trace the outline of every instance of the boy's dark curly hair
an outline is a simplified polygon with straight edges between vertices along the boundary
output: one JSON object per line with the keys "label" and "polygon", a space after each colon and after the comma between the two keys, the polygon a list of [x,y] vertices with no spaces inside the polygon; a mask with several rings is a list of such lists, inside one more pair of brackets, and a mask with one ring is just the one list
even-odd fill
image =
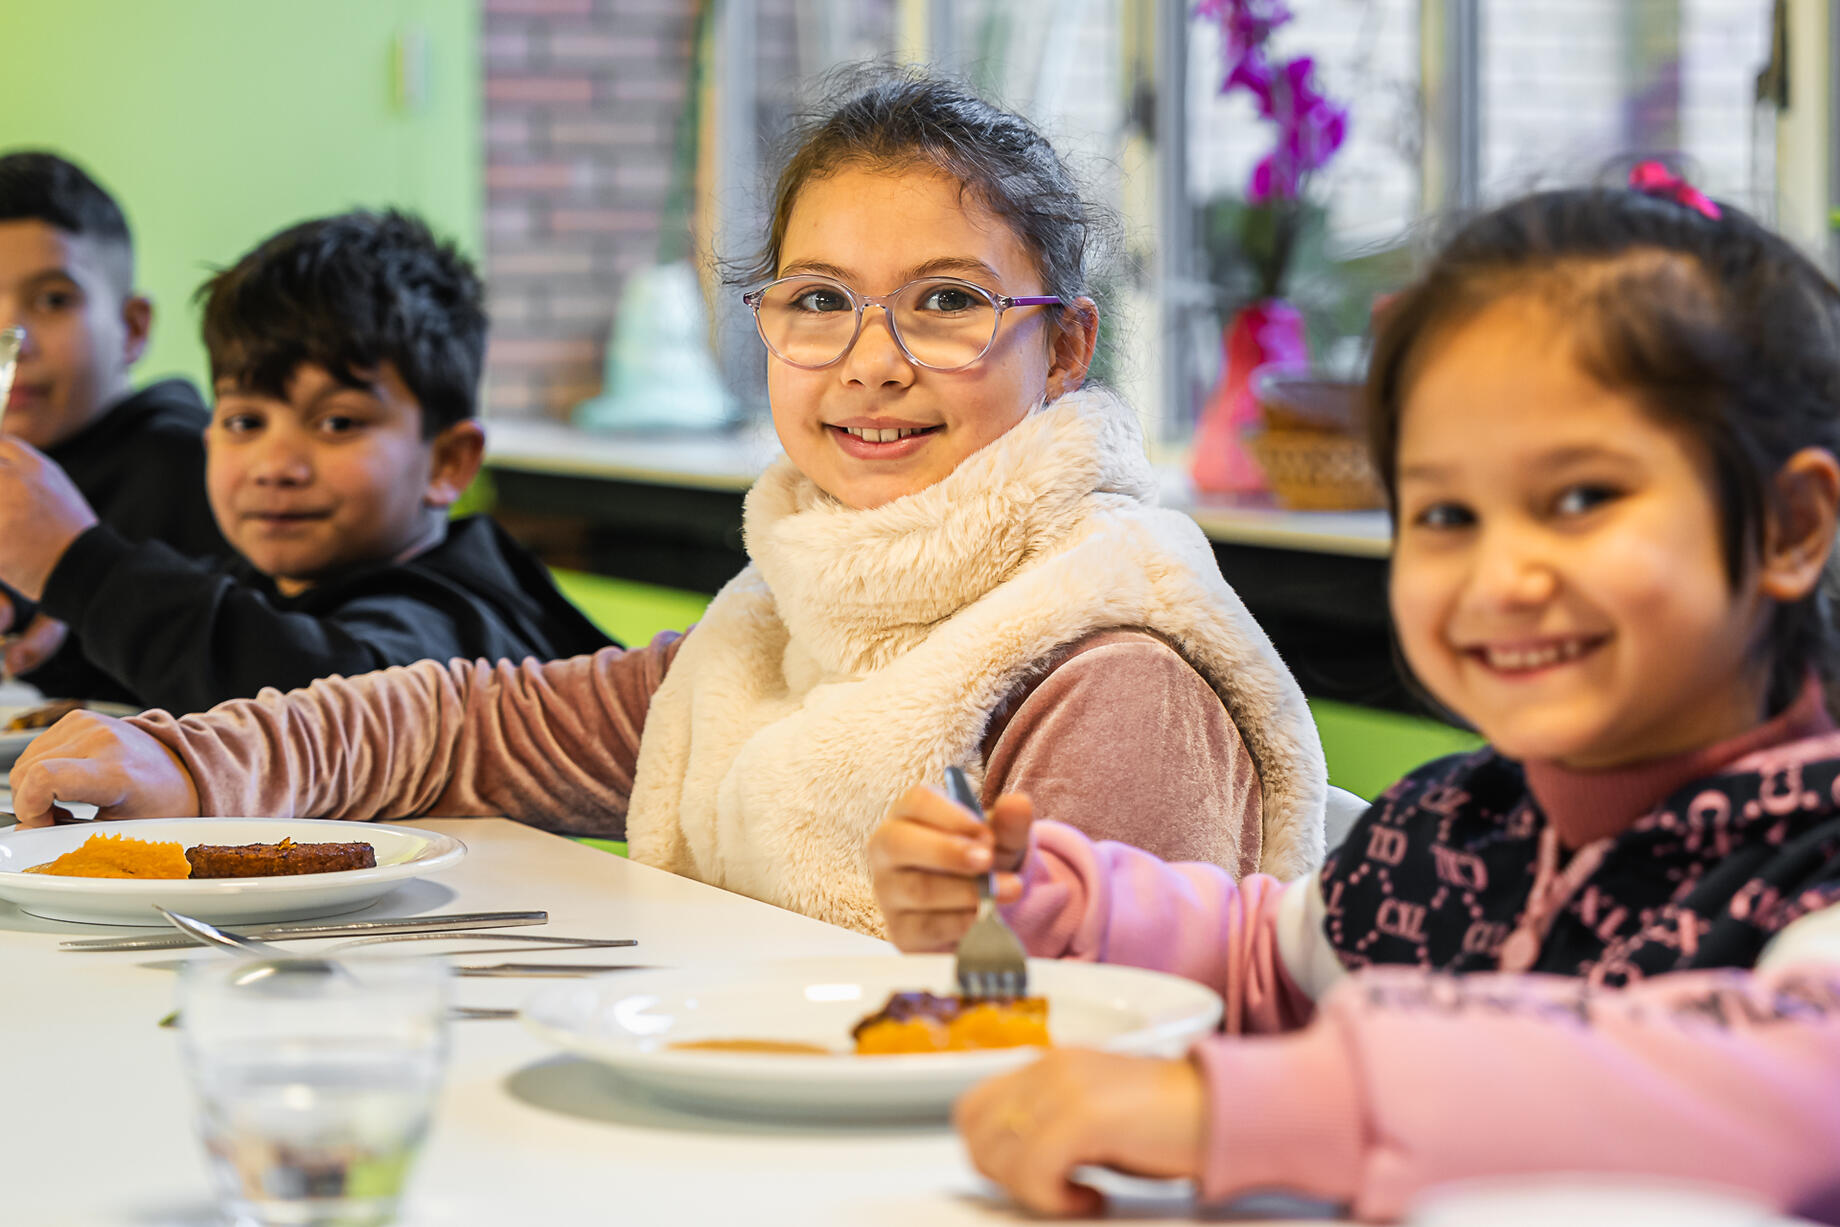
{"label": "boy's dark curly hair", "polygon": [[392,365],[420,404],[424,438],[475,415],[488,325],[482,282],[471,264],[452,244],[439,241],[421,220],[405,212],[360,210],[297,224],[269,238],[229,268],[214,275],[197,292],[213,380],[284,400],[289,380],[304,362],[319,365],[340,382],[361,387],[383,362]]}

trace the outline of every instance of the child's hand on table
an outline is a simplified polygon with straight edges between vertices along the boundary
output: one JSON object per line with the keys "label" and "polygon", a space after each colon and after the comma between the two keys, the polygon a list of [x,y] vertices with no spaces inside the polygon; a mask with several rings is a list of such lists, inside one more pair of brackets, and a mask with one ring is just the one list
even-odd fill
{"label": "child's hand on table", "polygon": [[1100,1212],[1102,1199],[1096,1190],[1070,1182],[1070,1173],[1080,1165],[1096,1165],[1150,1178],[1198,1178],[1201,1173],[1205,1125],[1205,1088],[1198,1068],[1188,1060],[1153,1059],[1078,1049],[1054,1050],[1037,1063],[980,1084],[960,1098],[953,1116],[975,1167],[1035,1214],[1090,1215]]}
{"label": "child's hand on table", "polygon": [[9,775],[14,807],[21,827],[51,826],[56,816],[55,804],[64,801],[89,802],[99,807],[98,819],[116,819],[197,815],[200,805],[194,780],[178,758],[154,737],[122,720],[82,710],[66,716],[29,743]]}
{"label": "child's hand on table", "polygon": [[1021,880],[1016,876],[1028,847],[1033,810],[1027,797],[1011,793],[998,798],[988,813],[988,825],[931,787],[915,786],[897,800],[871,838],[868,852],[875,896],[885,918],[890,940],[903,952],[951,951],[970,925],[979,905],[975,878],[997,869],[997,901],[1010,903],[1021,894]]}

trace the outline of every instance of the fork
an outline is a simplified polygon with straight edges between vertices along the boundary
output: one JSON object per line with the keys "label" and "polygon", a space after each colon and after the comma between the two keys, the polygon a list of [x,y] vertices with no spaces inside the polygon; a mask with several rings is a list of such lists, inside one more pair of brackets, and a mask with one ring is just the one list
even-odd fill
{"label": "fork", "polygon": [[[1027,994],[1027,969],[1025,952],[1019,940],[995,911],[994,872],[978,877],[979,904],[976,918],[959,943],[955,957],[955,977],[962,995],[969,1000],[1022,998]],[[945,771],[946,790],[950,799],[984,820],[978,799],[962,769],[949,765]]]}

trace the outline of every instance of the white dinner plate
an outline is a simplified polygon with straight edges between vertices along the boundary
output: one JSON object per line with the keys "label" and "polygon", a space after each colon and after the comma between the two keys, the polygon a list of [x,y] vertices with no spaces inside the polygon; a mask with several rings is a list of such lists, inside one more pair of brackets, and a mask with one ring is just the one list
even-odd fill
{"label": "white dinner plate", "polygon": [[[551,987],[535,995],[522,1013],[527,1025],[554,1044],[610,1066],[620,1078],[658,1096],[702,1109],[781,1118],[943,1118],[956,1098],[975,1082],[1039,1057],[1034,1048],[888,1056],[853,1056],[850,1029],[898,991],[953,992],[951,957],[890,955],[796,960],[748,965],[620,973]],[[1167,974],[1111,965],[1031,959],[1030,992],[1049,999],[1049,1028],[1053,1043],[1173,1057],[1216,1026],[1223,1010],[1219,996],[1201,984]],[[676,1043],[714,1039],[760,1039],[812,1043],[836,1049],[836,1055],[792,1055],[676,1049]]]}
{"label": "white dinner plate", "polygon": [[[47,701],[25,704],[0,704],[0,768],[8,768],[13,764],[31,741],[47,730],[43,728],[18,731],[5,731],[7,725],[17,716],[47,705]],[[137,714],[143,709],[118,703],[100,702],[87,702],[86,709],[100,714],[117,717]]]}
{"label": "white dinner plate", "polygon": [[[80,823],[30,829],[0,829],[0,896],[32,914],[51,919],[122,925],[156,925],[166,923],[152,909],[155,904],[208,921],[225,923],[279,921],[341,914],[364,907],[400,883],[450,867],[466,853],[463,843],[447,835],[394,825],[336,820],[239,818],[176,818]],[[374,847],[376,867],[307,875],[189,880],[83,878],[23,873],[24,868],[50,861],[99,833],[118,834],[149,841],[176,841],[185,846],[272,843],[289,836],[296,842],[368,842]]]}
{"label": "white dinner plate", "polygon": [[1409,1204],[1405,1218],[1406,1227],[1546,1227],[1561,1223],[1569,1227],[1794,1227],[1799,1221],[1773,1212],[1761,1196],[1741,1190],[1678,1179],[1611,1172],[1557,1172],[1473,1178],[1432,1187]]}

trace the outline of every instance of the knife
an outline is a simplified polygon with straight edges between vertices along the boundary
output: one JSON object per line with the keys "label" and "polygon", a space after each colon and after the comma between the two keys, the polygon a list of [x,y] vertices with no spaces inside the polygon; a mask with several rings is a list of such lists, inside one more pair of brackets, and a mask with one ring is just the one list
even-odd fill
{"label": "knife", "polygon": [[[53,825],[66,825],[94,820],[100,808],[90,803],[71,801],[59,801],[54,808]],[[9,826],[18,823],[17,815],[0,809],[0,826]]]}
{"label": "knife", "polygon": [[519,977],[554,978],[585,977],[614,971],[633,970],[656,970],[654,965],[625,963],[613,964],[543,964],[507,962],[498,964],[462,966],[453,969],[455,975],[463,977]]}
{"label": "knife", "polygon": [[[237,927],[238,935],[263,940],[286,940],[294,938],[358,937],[399,933],[451,932],[482,928],[512,927],[547,923],[547,911],[511,911],[468,914],[451,914],[314,923],[281,923]],[[203,944],[186,934],[174,932],[148,936],[130,936],[62,941],[58,948],[73,951],[135,951],[185,948]]]}

